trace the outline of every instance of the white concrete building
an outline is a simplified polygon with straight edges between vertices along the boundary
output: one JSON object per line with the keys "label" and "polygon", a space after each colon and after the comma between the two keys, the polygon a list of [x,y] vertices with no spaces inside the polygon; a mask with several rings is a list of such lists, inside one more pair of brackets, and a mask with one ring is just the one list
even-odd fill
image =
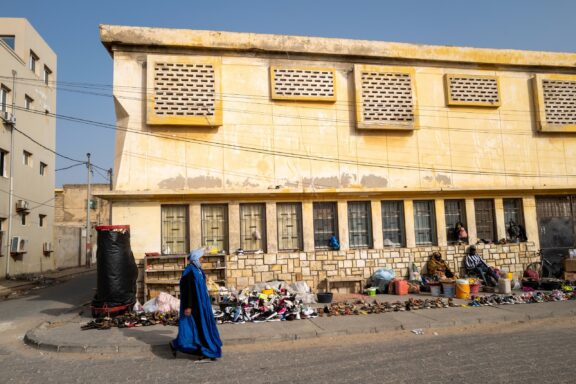
{"label": "white concrete building", "polygon": [[0,18],[0,234],[0,279],[9,275],[41,272],[55,268],[54,256],[51,250],[53,234],[55,167],[55,118],[49,114],[56,113],[56,55],[25,18]]}

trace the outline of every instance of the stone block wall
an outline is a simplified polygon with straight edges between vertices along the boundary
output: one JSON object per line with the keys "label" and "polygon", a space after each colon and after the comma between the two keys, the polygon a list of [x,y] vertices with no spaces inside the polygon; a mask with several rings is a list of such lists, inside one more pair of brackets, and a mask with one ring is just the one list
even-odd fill
{"label": "stone block wall", "polygon": [[[289,283],[300,280],[305,281],[315,291],[322,290],[325,286],[325,278],[336,276],[355,276],[367,279],[379,268],[390,268],[395,270],[397,276],[402,277],[408,276],[408,269],[413,262],[422,270],[432,252],[439,251],[456,273],[463,273],[463,259],[468,245],[455,245],[453,246],[433,246],[409,248],[367,249],[332,251],[302,252],[267,254],[246,253],[241,255],[232,254],[227,256],[226,282],[229,287],[233,286],[239,289],[260,282],[275,280],[283,280]],[[507,272],[512,272],[519,277],[528,264],[539,260],[535,244],[531,242],[525,243],[499,244],[480,244],[476,246],[478,254],[490,265]]]}

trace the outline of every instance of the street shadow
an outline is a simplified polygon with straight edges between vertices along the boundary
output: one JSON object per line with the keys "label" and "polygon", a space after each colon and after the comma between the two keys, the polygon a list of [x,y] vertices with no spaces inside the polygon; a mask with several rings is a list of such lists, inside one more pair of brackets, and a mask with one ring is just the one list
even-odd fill
{"label": "street shadow", "polygon": [[[169,342],[173,340],[175,336],[174,331],[177,328],[173,326],[168,326],[156,325],[150,327],[163,327],[159,329],[151,329],[148,326],[146,329],[138,328],[122,328],[121,331],[126,338],[132,338],[144,343],[150,345],[150,351],[157,357],[162,359],[171,360],[175,359],[169,347]],[[176,358],[181,359],[197,360],[196,356],[178,352]]]}

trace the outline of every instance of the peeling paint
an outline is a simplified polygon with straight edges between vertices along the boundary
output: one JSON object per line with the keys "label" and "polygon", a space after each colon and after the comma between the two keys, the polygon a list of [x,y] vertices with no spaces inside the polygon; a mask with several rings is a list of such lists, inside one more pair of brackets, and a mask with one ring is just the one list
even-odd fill
{"label": "peeling paint", "polygon": [[256,183],[251,182],[249,178],[246,178],[242,185],[244,187],[257,187],[260,186]]}
{"label": "peeling paint", "polygon": [[353,180],[353,176],[347,173],[343,173],[341,177],[341,186],[344,187],[348,187],[351,183]]}
{"label": "peeling paint", "polygon": [[328,177],[310,178],[304,178],[302,182],[305,187],[324,188],[335,188],[339,187],[340,182],[336,176],[332,177]]}
{"label": "peeling paint", "polygon": [[222,179],[212,176],[198,176],[193,178],[189,177],[187,180],[187,186],[190,188],[221,188],[223,185]]}
{"label": "peeling paint", "polygon": [[452,185],[452,181],[449,175],[436,175],[435,177],[429,176],[424,177],[424,178],[427,182],[431,182],[434,181],[439,184],[444,185]]}
{"label": "peeling paint", "polygon": [[173,178],[165,179],[160,182],[159,181],[158,187],[161,189],[184,189],[186,182],[185,178],[183,176],[179,175],[178,177]]}
{"label": "peeling paint", "polygon": [[380,188],[387,187],[388,185],[388,180],[385,178],[380,176],[374,175],[367,175],[362,177],[361,181],[361,185],[364,187],[369,188]]}

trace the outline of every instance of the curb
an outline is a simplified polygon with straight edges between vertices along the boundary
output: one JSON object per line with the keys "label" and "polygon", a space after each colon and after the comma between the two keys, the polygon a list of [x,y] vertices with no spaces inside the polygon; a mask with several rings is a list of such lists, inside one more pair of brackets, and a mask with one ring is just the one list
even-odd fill
{"label": "curb", "polygon": [[[393,326],[375,326],[329,331],[324,330],[310,331],[298,333],[281,333],[269,336],[243,337],[223,340],[224,345],[241,345],[268,342],[286,342],[309,339],[367,334],[381,334],[410,331],[412,327],[401,324]],[[46,329],[50,323],[45,322],[27,332],[24,337],[24,343],[34,348],[50,352],[73,353],[128,353],[153,351],[165,346],[160,344],[142,345],[87,345],[59,344],[48,341],[43,341],[41,336],[37,335],[37,330]],[[522,314],[510,315],[504,314],[500,317],[495,319],[486,319],[480,318],[443,321],[426,321],[418,328],[429,329],[442,329],[454,327],[478,326],[511,323],[509,324],[553,318],[573,317],[576,313],[576,309],[563,312],[551,312],[540,314]]]}

